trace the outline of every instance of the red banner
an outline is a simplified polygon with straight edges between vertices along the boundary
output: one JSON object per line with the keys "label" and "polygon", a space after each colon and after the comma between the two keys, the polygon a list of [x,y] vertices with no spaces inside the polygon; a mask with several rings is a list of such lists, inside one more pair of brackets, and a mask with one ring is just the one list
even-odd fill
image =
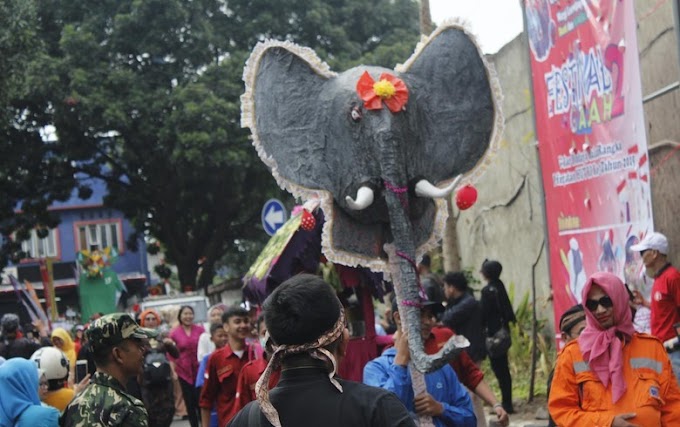
{"label": "red banner", "polygon": [[567,308],[581,301],[581,291],[588,276],[597,271],[613,272],[649,296],[649,285],[645,283],[641,261],[638,254],[628,249],[646,233],[653,229],[645,125],[643,116],[640,74],[633,0],[525,0],[525,17],[529,40],[537,136],[544,189],[551,279],[556,328],[560,316]]}

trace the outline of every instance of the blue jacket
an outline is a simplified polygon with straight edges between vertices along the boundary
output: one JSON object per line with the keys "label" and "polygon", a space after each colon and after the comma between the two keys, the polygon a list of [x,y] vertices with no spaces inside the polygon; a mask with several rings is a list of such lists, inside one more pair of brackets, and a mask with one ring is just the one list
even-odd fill
{"label": "blue jacket", "polygon": [[210,354],[205,355],[199,364],[199,368],[197,372],[197,376],[195,382],[195,387],[199,388],[203,386],[205,379],[206,378],[204,378],[208,360],[212,354],[213,353],[208,353]]}
{"label": "blue jacket", "polygon": [[[444,406],[444,413],[439,417],[433,417],[434,424],[439,427],[476,427],[476,419],[469,394],[461,384],[451,366],[447,364],[440,369],[425,375],[426,386],[428,393]],[[393,364],[397,349],[390,348],[377,358],[369,362],[364,369],[363,380],[365,384],[385,389],[394,392],[401,401],[411,413],[415,413],[414,396],[410,374],[408,368]]]}
{"label": "blue jacket", "polygon": [[37,366],[33,361],[21,358],[14,358],[4,362],[0,368],[0,427],[58,427],[59,411],[54,408],[41,406],[38,393],[39,382]]}
{"label": "blue jacket", "polygon": [[[200,388],[204,385],[205,379],[205,373],[208,361],[212,353],[208,353],[210,354],[205,355],[201,361],[199,367],[196,378],[195,387]],[[210,427],[218,427],[218,417],[215,405],[211,411],[211,422]]]}

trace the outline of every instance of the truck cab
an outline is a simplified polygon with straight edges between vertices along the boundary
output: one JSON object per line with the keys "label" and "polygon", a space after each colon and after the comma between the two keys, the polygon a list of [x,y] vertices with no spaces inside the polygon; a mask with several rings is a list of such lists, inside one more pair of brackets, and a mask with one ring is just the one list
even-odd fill
{"label": "truck cab", "polygon": [[194,313],[194,322],[199,324],[208,322],[208,317],[209,301],[208,297],[194,293],[187,293],[171,296],[157,296],[147,297],[140,305],[142,311],[148,309],[153,309],[159,312],[172,307],[178,309],[183,306],[192,306]]}

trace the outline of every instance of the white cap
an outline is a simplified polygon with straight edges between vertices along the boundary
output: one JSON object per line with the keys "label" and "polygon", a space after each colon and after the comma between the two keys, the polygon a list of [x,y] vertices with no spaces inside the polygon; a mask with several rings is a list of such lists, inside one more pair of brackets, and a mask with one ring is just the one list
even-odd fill
{"label": "white cap", "polygon": [[646,250],[656,250],[665,255],[669,254],[668,253],[668,243],[667,239],[663,234],[655,232],[647,234],[644,238],[639,244],[631,246],[630,250],[638,252]]}

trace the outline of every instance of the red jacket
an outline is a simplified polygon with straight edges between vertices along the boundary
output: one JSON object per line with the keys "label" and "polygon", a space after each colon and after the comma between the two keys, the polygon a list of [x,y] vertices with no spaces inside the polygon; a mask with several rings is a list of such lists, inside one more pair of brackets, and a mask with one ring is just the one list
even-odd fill
{"label": "red jacket", "polygon": [[[242,368],[238,378],[236,398],[240,409],[250,402],[256,400],[255,386],[257,382],[266,369],[268,362],[263,358],[259,358],[246,363]],[[280,369],[276,369],[272,373],[269,380],[269,389],[271,390],[278,383],[280,376]]]}
{"label": "red jacket", "polygon": [[606,388],[583,359],[577,340],[570,342],[559,355],[549,397],[549,411],[557,426],[609,427],[616,415],[627,413],[637,413],[636,417],[626,420],[630,423],[644,427],[680,426],[680,390],[673,374],[669,358],[660,341],[649,335],[636,333],[623,348],[623,374],[626,380],[627,390],[616,403],[612,403],[612,389],[611,382]]}
{"label": "red jacket", "polygon": [[[484,375],[467,353],[466,351],[462,351],[459,355],[451,360],[450,364],[456,373],[460,382],[473,392],[483,379]],[[432,329],[431,334],[425,342],[425,352],[429,354],[434,354],[438,352],[454,334],[452,330],[446,327],[441,326],[437,326]]]}
{"label": "red jacket", "polygon": [[243,358],[239,358],[232,350],[228,344],[212,353],[208,361],[205,373],[205,380],[201,392],[199,403],[200,407],[206,409],[212,409],[215,404],[219,421],[219,425],[225,426],[240,409],[236,397],[237,382],[239,374],[242,368],[249,360],[251,353],[249,346],[244,348]]}

